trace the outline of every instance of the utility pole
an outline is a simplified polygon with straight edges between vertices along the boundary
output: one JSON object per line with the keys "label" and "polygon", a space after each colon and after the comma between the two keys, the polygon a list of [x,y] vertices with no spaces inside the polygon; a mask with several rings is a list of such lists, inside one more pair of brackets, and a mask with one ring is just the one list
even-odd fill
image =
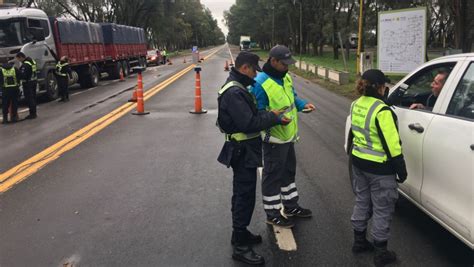
{"label": "utility pole", "polygon": [[356,70],[356,75],[361,75],[360,62],[361,59],[360,58],[362,42],[362,30],[363,14],[363,10],[364,0],[360,0],[360,6],[359,21],[358,40],[357,56],[356,65],[357,63]]}

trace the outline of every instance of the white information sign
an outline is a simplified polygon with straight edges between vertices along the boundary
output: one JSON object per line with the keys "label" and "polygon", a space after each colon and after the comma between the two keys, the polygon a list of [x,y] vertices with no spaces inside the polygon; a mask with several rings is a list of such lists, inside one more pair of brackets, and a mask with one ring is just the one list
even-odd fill
{"label": "white information sign", "polygon": [[379,13],[378,34],[378,53],[377,60],[379,69],[386,73],[399,74],[405,74],[410,72],[425,62],[426,44],[427,16],[426,7],[421,8],[405,9],[382,12]]}

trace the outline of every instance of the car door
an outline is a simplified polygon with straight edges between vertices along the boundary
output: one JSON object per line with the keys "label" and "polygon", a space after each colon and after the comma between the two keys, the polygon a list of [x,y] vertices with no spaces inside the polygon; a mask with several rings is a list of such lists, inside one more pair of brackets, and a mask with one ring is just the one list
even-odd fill
{"label": "car door", "polygon": [[441,72],[448,72],[449,75],[444,84],[441,94],[443,94],[444,87],[448,87],[452,79],[452,74],[459,69],[459,65],[456,59],[445,59],[428,64],[415,71],[406,77],[395,86],[392,90],[389,99],[401,90],[403,94],[396,103],[392,103],[392,107],[398,118],[398,125],[400,136],[402,143],[402,148],[407,167],[408,177],[404,183],[399,185],[400,191],[413,200],[420,203],[420,192],[423,181],[423,171],[422,162],[423,140],[426,133],[424,129],[428,128],[435,114],[439,108],[440,103],[436,103],[432,110],[422,109],[413,110],[408,107],[415,103],[424,103],[431,93],[431,84],[435,76]]}
{"label": "car door", "polygon": [[429,126],[425,130],[425,137],[423,141],[423,181],[421,189],[421,202],[424,208],[434,215],[452,231],[462,239],[469,240],[473,245],[474,241],[473,235],[474,213],[473,195],[474,189],[474,68],[474,62],[465,61],[456,81],[451,88],[442,88],[447,91],[440,106],[440,113],[434,115]]}

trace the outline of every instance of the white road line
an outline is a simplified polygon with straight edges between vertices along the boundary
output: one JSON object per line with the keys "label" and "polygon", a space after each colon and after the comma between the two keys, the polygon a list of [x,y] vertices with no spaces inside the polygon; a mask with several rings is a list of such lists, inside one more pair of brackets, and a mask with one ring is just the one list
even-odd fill
{"label": "white road line", "polygon": [[296,241],[295,240],[291,229],[288,229],[277,226],[273,226],[273,228],[276,240],[278,245],[281,250],[288,251],[296,251],[297,249]]}
{"label": "white road line", "polygon": [[258,175],[260,179],[261,181],[263,177],[263,167],[258,167],[257,170]]}
{"label": "white road line", "polygon": [[231,64],[234,64],[234,59],[232,53],[231,53],[229,44],[227,44],[228,50],[231,57]]}

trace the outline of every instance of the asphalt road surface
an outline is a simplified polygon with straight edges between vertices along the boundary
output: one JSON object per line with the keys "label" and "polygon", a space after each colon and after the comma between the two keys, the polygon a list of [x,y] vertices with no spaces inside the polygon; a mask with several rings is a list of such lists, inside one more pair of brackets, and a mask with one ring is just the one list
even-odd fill
{"label": "asphalt road surface", "polygon": [[[107,81],[87,91],[77,90],[68,103],[49,102],[41,104],[38,110],[39,119],[0,127],[0,169],[4,179],[14,179],[22,169],[6,178],[5,173],[16,165],[29,169],[26,177],[0,195],[0,266],[189,266],[243,266],[231,259],[231,215],[230,211],[231,171],[215,161],[225,138],[215,126],[217,114],[217,92],[229,73],[224,72],[225,61],[230,59],[229,50],[225,46],[203,53],[211,56],[202,62],[202,103],[208,114],[195,115],[188,112],[194,108],[195,71],[179,72],[192,64],[177,57],[172,65],[148,68],[144,74],[145,90],[150,94],[145,104],[147,116],[133,116],[126,103],[136,82],[134,75],[125,82]],[[352,235],[350,220],[354,199],[348,182],[347,157],[344,152],[344,124],[351,102],[299,77],[294,77],[295,87],[300,96],[315,104],[318,110],[309,114],[301,114],[300,129],[301,140],[296,146],[298,163],[297,180],[301,205],[314,211],[314,218],[299,221],[290,233],[296,245],[296,251],[283,251],[272,227],[266,225],[258,186],[257,203],[250,230],[263,236],[263,243],[254,248],[264,255],[268,266],[372,266],[372,254],[355,256],[351,253]],[[391,266],[474,266],[474,257],[470,249],[406,200],[401,199],[394,216],[389,246],[398,253],[399,261]],[[116,110],[123,107],[111,124],[101,130],[102,124],[91,127],[98,131],[89,137],[74,137],[78,144],[56,145],[63,139]],[[57,146],[57,150],[40,159],[45,163],[38,169],[21,163],[46,149]],[[64,152],[59,149],[68,145],[73,146]]]}

